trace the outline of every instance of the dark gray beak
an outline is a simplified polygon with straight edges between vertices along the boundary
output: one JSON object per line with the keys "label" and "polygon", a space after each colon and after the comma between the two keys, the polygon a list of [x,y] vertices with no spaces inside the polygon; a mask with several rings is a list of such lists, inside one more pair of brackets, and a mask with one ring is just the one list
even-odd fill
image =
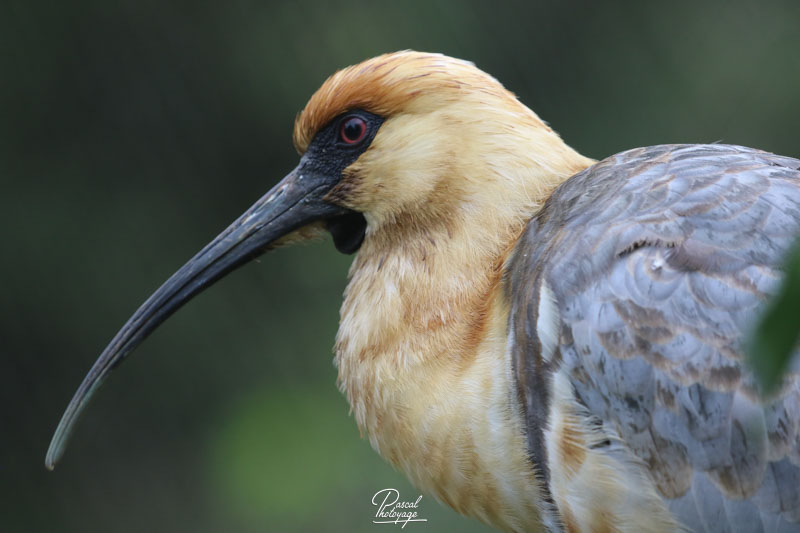
{"label": "dark gray beak", "polygon": [[61,457],[77,420],[94,394],[112,370],[158,326],[190,299],[233,270],[268,250],[275,241],[301,227],[317,221],[329,221],[329,227],[347,226],[353,211],[325,202],[323,197],[335,184],[336,178],[317,173],[304,157],[295,169],[172,276],[143,304],[125,324],[98,358],[81,384],[64,413],[52,439],[45,461],[47,468],[52,469]]}

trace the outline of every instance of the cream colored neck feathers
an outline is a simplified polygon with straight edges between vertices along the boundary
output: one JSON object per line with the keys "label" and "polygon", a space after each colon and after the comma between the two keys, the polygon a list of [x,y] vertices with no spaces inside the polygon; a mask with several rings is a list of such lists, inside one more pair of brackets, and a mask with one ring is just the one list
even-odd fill
{"label": "cream colored neck feathers", "polygon": [[359,427],[382,456],[406,473],[415,484],[461,512],[507,530],[531,528],[545,520],[516,405],[506,344],[508,309],[501,288],[503,266],[523,228],[559,183],[593,163],[564,144],[552,130],[495,80],[468,63],[438,55],[404,52],[376,58],[336,73],[314,95],[296,123],[295,142],[302,153],[319,128],[349,109],[364,109],[386,118],[368,149],[348,168],[328,198],[363,213],[367,221],[366,237],[352,265],[335,348],[340,387],[347,396]]}
{"label": "cream colored neck feathers", "polygon": [[[364,209],[368,223],[367,236],[352,266],[342,309],[336,348],[340,387],[347,396],[360,429],[368,435],[374,448],[416,483],[459,511],[508,530],[527,526],[540,515],[535,503],[538,490],[527,456],[519,414],[513,411],[511,365],[505,353],[508,310],[500,286],[503,264],[525,225],[557,185],[592,162],[573,151],[532,114],[520,113],[513,129],[493,119],[494,109],[461,114],[457,104],[420,115],[409,115],[387,120],[372,146],[350,170],[363,192],[373,187],[369,209]],[[404,138],[410,128],[420,132],[418,146]],[[498,503],[519,500],[504,513]],[[374,200],[382,191],[387,202]],[[378,175],[380,181],[369,182],[370,175]]]}

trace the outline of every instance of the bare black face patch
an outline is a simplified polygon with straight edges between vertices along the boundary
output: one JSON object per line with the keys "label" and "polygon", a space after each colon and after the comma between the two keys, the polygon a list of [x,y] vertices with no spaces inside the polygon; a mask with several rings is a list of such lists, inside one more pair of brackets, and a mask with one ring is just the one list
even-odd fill
{"label": "bare black face patch", "polygon": [[[303,157],[300,168],[301,172],[313,175],[324,174],[328,176],[328,182],[334,185],[339,182],[345,169],[353,163],[367,150],[385,119],[375,114],[360,110],[354,110],[340,115],[317,133]],[[355,253],[360,247],[363,241],[366,229],[366,221],[362,213],[351,210],[346,213],[326,220],[326,228],[332,235],[336,249],[342,253],[349,254]]]}

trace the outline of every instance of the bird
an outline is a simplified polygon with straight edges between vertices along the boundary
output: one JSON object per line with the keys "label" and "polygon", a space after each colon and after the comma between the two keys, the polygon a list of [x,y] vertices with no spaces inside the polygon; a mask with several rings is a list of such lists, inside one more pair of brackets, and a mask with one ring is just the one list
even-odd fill
{"label": "bird", "polygon": [[794,362],[774,393],[762,393],[743,355],[745,338],[766,299],[781,285],[783,260],[800,230],[800,160],[754,149],[718,143],[650,146],[628,150],[597,161],[580,154],[502,84],[472,63],[439,54],[405,50],[378,56],[337,71],[322,84],[296,118],[292,139],[300,156],[299,165],[155,291],[122,327],[89,371],[60,420],[46,457],[48,469],[59,460],[76,421],[101,383],[153,330],[190,299],[239,266],[281,245],[330,236],[338,252],[353,254],[334,347],[339,387],[348,400],[354,421],[376,451],[421,490],[463,514],[503,531],[592,532],[779,532],[800,531],[800,379]]}

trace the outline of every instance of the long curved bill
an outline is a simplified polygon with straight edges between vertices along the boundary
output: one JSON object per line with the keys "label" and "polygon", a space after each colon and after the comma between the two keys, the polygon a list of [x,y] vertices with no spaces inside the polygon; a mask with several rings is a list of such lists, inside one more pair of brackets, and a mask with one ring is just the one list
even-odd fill
{"label": "long curved bill", "polygon": [[166,319],[194,296],[233,270],[263,253],[278,239],[307,224],[347,214],[347,209],[324,202],[323,198],[333,185],[330,177],[304,171],[304,159],[300,165],[182,267],[151,295],[124,325],[98,358],[74,395],[59,423],[47,452],[45,464],[51,471],[62,455],[77,420],[94,394],[112,370],[118,366],[130,352]]}

